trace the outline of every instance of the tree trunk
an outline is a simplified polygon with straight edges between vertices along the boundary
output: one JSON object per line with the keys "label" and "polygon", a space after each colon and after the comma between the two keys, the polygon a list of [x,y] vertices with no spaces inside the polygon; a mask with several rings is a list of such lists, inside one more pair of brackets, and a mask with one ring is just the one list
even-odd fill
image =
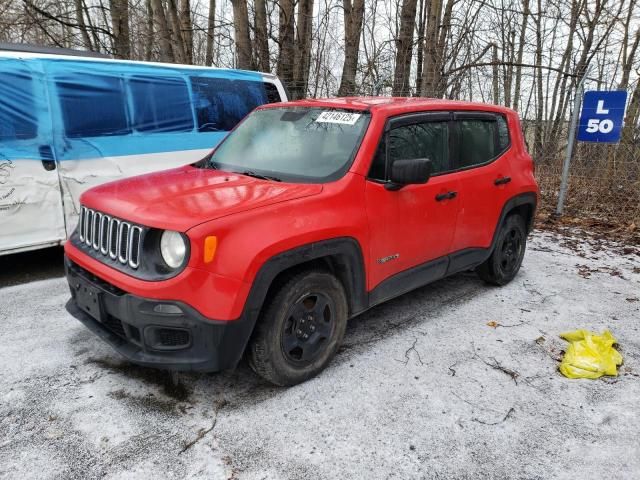
{"label": "tree trunk", "polygon": [[190,0],[180,0],[180,10],[179,15],[185,54],[185,63],[189,64],[193,64],[193,39],[192,30],[193,28],[191,18]]}
{"label": "tree trunk", "polygon": [[442,0],[429,0],[429,4],[425,34],[425,47],[424,62],[421,85],[422,87],[422,96],[431,97],[437,96],[441,79],[440,80],[441,71],[439,46],[438,37],[439,24],[442,11]]}
{"label": "tree trunk", "polygon": [[516,60],[517,64],[515,72],[515,81],[513,101],[513,109],[518,111],[519,107],[521,86],[522,70],[522,66],[526,36],[527,23],[529,14],[529,0],[523,0],[523,18],[520,32],[517,57]]}
{"label": "tree trunk", "polygon": [[165,62],[173,62],[175,58],[171,41],[171,36],[162,2],[162,0],[151,0],[153,12],[154,21],[156,25],[156,29],[155,29],[159,36],[160,61]]}
{"label": "tree trunk", "polygon": [[295,91],[294,98],[298,99],[306,97],[308,84],[308,77],[310,62],[313,9],[313,0],[299,0],[298,7],[298,15],[297,26],[298,34],[296,42],[294,66],[294,81],[296,86]]}
{"label": "tree trunk", "polygon": [[131,51],[130,45],[129,26],[129,7],[128,0],[110,0],[110,6],[114,44],[114,57],[121,59],[129,59]]}
{"label": "tree trunk", "polygon": [[422,76],[424,56],[424,40],[426,21],[426,16],[427,8],[426,10],[425,0],[420,0],[418,9],[419,15],[417,47],[416,84],[416,96],[420,96],[422,89]]}
{"label": "tree trunk", "polygon": [[294,18],[295,4],[294,0],[280,0],[279,5],[279,31],[278,35],[279,53],[277,68],[277,73],[281,80],[291,92],[295,89],[293,72],[294,52]]}
{"label": "tree trunk", "polygon": [[208,15],[207,36],[206,48],[205,57],[205,66],[211,66],[213,62],[213,52],[214,38],[215,18],[216,0],[209,0],[209,11]]}
{"label": "tree trunk", "polygon": [[343,0],[345,37],[345,53],[340,86],[338,92],[338,96],[344,96],[356,94],[355,78],[357,69],[364,10],[364,0]]}
{"label": "tree trunk", "polygon": [[493,104],[500,105],[499,76],[498,48],[495,43],[494,43],[492,46],[492,61],[493,63],[492,68],[492,72],[493,80],[492,78],[493,86]]}
{"label": "tree trunk", "polygon": [[146,0],[147,19],[144,58],[145,61],[149,61],[151,60],[154,42],[154,21],[153,10],[151,0]]}
{"label": "tree trunk", "polygon": [[254,4],[255,14],[255,43],[257,58],[257,69],[263,72],[270,72],[270,61],[267,24],[266,4],[266,0],[255,0]]}
{"label": "tree trunk", "polygon": [[169,17],[172,31],[172,44],[175,60],[179,63],[186,63],[186,59],[187,55],[185,50],[185,46],[182,33],[182,29],[178,13],[177,0],[168,0]]}
{"label": "tree trunk", "polygon": [[74,0],[75,12],[79,30],[80,30],[83,42],[83,45],[86,49],[91,51],[93,48],[84,19],[84,13],[83,9],[82,0]]}
{"label": "tree trunk", "polygon": [[410,75],[413,40],[413,35],[415,27],[415,23],[417,0],[404,0],[401,11],[400,24],[398,35],[396,42],[396,60],[394,76],[394,80],[392,92],[394,96],[408,96],[410,93]]}
{"label": "tree trunk", "polygon": [[233,8],[235,40],[237,63],[237,68],[248,70],[252,70],[252,50],[249,30],[248,9],[246,0],[231,0]]}
{"label": "tree trunk", "polygon": [[542,69],[542,27],[541,29],[543,11],[542,9],[541,0],[537,0],[537,16],[535,20],[536,26],[536,49],[535,53],[536,71],[536,85],[537,95],[536,104],[537,108],[534,135],[534,154],[538,163],[544,161],[541,157],[542,153],[544,105]]}

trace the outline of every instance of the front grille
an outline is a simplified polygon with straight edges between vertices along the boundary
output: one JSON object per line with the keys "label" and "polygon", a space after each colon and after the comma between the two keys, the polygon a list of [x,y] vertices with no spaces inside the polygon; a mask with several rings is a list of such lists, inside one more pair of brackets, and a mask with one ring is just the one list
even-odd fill
{"label": "front grille", "polygon": [[140,259],[142,235],[142,227],[94,210],[81,206],[78,230],[80,241],[100,255],[108,257],[132,268],[137,269],[140,263]]}

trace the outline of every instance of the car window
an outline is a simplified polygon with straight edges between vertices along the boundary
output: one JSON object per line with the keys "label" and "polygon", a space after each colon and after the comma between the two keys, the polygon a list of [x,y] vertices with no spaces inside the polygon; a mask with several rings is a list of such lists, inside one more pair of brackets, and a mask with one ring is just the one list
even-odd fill
{"label": "car window", "polygon": [[127,108],[123,80],[117,76],[92,75],[75,73],[69,76],[56,78],[56,83],[65,130],[66,136],[70,138],[122,135],[130,133],[130,128],[127,121]]}
{"label": "car window", "polygon": [[384,180],[388,178],[385,166],[385,149],[388,156],[389,169],[396,160],[427,158],[432,162],[432,174],[442,173],[450,170],[449,157],[449,136],[448,121],[431,121],[408,125],[392,129],[381,143],[373,160],[369,174],[369,178]]}
{"label": "car window", "polygon": [[497,122],[477,119],[468,119],[466,120],[458,120],[458,127],[459,137],[458,141],[459,149],[459,168],[465,168],[486,163],[496,157],[496,150]]}
{"label": "car window", "polygon": [[500,153],[504,151],[509,147],[510,143],[510,137],[507,122],[505,117],[500,114],[497,118],[498,140],[498,147]]}
{"label": "car window", "polygon": [[17,69],[13,71],[0,71],[0,142],[5,141],[31,139],[36,137],[38,132],[37,117],[36,118],[37,109],[35,105],[33,87],[33,80],[27,70]]}
{"label": "car window", "polygon": [[133,76],[129,81],[133,111],[133,128],[138,131],[145,132],[180,132],[193,130],[194,125],[190,98],[186,82],[182,79],[177,77],[157,77]]}
{"label": "car window", "polygon": [[257,106],[275,101],[280,101],[275,85],[258,81],[234,80],[220,78],[192,76],[190,79],[194,98],[198,126],[198,130],[202,132],[217,131],[230,131],[250,112]]}

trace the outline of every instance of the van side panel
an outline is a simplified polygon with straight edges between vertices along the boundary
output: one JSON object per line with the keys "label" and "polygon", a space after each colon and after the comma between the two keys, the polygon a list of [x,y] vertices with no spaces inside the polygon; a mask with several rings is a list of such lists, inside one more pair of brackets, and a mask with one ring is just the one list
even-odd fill
{"label": "van side panel", "polygon": [[[0,52],[0,77],[19,73],[29,81],[0,81],[0,247],[0,255],[63,242],[72,232],[77,222],[78,202],[81,193],[98,184],[195,162],[211,151],[237,122],[256,106],[276,101],[286,101],[286,94],[279,80],[271,75],[252,72],[201,67],[61,56],[18,52]],[[18,136],[13,130],[23,131]]]}
{"label": "van side panel", "polygon": [[52,128],[47,99],[46,83],[40,62],[0,57],[0,254],[32,249],[44,245],[57,244],[66,238],[59,180],[52,140]]}

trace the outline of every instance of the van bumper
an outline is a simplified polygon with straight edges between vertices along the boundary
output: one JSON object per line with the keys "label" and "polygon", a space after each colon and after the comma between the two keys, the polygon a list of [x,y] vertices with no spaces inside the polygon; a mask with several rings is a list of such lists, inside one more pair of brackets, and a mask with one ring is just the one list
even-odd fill
{"label": "van bumper", "polygon": [[129,361],[138,365],[169,370],[211,372],[234,368],[241,359],[254,323],[243,316],[236,320],[222,321],[206,318],[191,307],[181,302],[145,298],[130,294],[104,281],[65,257],[65,270],[72,297],[66,304],[67,311]]}

